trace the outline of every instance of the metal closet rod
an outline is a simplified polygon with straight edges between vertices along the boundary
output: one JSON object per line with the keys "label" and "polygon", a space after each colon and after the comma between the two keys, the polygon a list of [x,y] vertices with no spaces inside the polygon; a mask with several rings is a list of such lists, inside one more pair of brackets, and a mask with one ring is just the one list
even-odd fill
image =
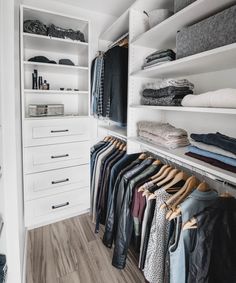
{"label": "metal closet rod", "polygon": [[[174,165],[175,167],[175,164],[187,169],[191,171],[201,175],[204,177],[210,178],[212,180],[216,182],[221,183],[226,186],[228,186],[231,188],[236,189],[236,184],[234,184],[225,179],[223,179],[217,176],[210,173],[208,173],[202,170],[182,162],[176,159],[161,153],[157,152],[154,151],[154,150],[144,146],[140,146],[142,151],[144,152],[148,152],[149,154],[153,154],[157,156],[157,157],[161,157],[168,161]],[[170,163],[169,165],[171,165]]]}

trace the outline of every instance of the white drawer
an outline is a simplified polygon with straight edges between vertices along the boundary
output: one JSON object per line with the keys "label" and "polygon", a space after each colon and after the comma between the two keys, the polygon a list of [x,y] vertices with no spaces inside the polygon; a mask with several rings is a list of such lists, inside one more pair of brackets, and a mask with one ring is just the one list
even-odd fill
{"label": "white drawer", "polygon": [[89,163],[89,159],[90,149],[89,142],[79,142],[75,143],[71,143],[55,145],[44,146],[38,147],[33,147],[25,148],[24,161],[25,174],[56,169],[63,168],[70,166],[74,166],[81,165]]}
{"label": "white drawer", "polygon": [[24,147],[31,146],[35,146],[40,145],[61,143],[79,141],[84,141],[89,140],[90,137],[89,133],[90,125],[90,118],[85,118],[62,119],[58,119],[34,120],[29,120],[25,121],[24,132]]}
{"label": "white drawer", "polygon": [[64,193],[48,197],[41,198],[36,200],[26,201],[25,206],[25,221],[27,227],[32,226],[41,225],[68,217],[73,216],[89,209],[89,188],[80,189]]}
{"label": "white drawer", "polygon": [[24,178],[25,186],[25,199],[30,200],[50,195],[60,193],[79,188],[89,187],[89,165],[82,165],[80,166],[72,167],[61,169],[54,170],[40,173],[30,174],[25,175],[25,180]]}

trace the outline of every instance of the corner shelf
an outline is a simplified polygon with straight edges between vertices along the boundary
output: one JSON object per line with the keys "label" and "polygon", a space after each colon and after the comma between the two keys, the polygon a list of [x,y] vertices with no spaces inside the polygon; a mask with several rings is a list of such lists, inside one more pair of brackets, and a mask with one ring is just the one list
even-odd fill
{"label": "corner shelf", "polygon": [[236,184],[236,174],[213,166],[209,164],[185,155],[186,151],[187,153],[187,148],[185,147],[174,149],[169,149],[159,146],[153,144],[149,142],[143,140],[139,138],[129,138],[129,141],[137,144],[144,148],[153,152],[157,154],[158,156],[158,153],[178,161],[181,163],[183,163],[196,168],[204,172],[208,173],[224,180],[226,180],[234,184]]}
{"label": "corner shelf", "polygon": [[128,129],[124,128],[114,125],[110,125],[112,126],[99,126],[99,128],[106,130],[115,136],[120,137],[123,139],[126,139],[127,137],[127,130]]}
{"label": "corner shelf", "polygon": [[192,107],[174,106],[161,106],[143,105],[139,105],[134,104],[130,105],[130,108],[137,109],[155,110],[166,111],[187,112],[195,112],[202,113],[221,114],[232,115],[236,115],[236,109],[230,108],[212,108]]}
{"label": "corner shelf", "polygon": [[[182,28],[197,22],[235,3],[235,0],[227,0],[223,1],[217,0],[197,0],[197,1],[188,6],[159,24],[146,32],[142,34],[132,41],[132,44],[152,48],[158,49],[167,48],[173,48],[175,45],[176,33]],[[154,40],[156,38],[159,40]]]}

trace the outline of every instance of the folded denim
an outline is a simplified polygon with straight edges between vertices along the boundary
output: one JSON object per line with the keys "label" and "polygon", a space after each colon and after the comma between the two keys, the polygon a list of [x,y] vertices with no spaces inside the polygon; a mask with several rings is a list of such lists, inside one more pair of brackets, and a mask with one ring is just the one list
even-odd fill
{"label": "folded denim", "polygon": [[202,156],[211,158],[222,162],[229,165],[234,166],[236,167],[236,159],[227,157],[227,156],[222,155],[214,153],[209,151],[203,150],[194,146],[189,146],[188,148],[189,152],[195,153]]}
{"label": "folded denim", "polygon": [[236,89],[220,89],[220,90],[208,92],[202,94],[194,95],[190,95],[186,96],[182,102],[182,106],[187,107],[213,107],[220,108],[218,107],[231,108],[236,108]]}
{"label": "folded denim", "polygon": [[182,98],[186,95],[187,95],[194,92],[187,87],[180,87],[170,86],[160,89],[144,89],[143,93],[141,94],[145,97],[159,98],[168,96],[173,95],[180,96],[177,98]]}
{"label": "folded denim", "polygon": [[170,49],[165,49],[167,50],[160,50],[153,53],[148,56],[145,61],[148,62],[152,61],[153,60],[168,56],[172,58],[174,61],[176,57],[176,55],[174,51]]}
{"label": "folded denim", "polygon": [[196,141],[205,143],[206,144],[213,145],[223,149],[230,152],[234,154],[236,154],[236,139],[222,134],[218,132],[217,133],[201,134],[191,134],[191,138]]}
{"label": "folded denim", "polygon": [[171,57],[167,56],[168,57],[159,58],[161,59],[156,59],[152,61],[145,63],[144,62],[143,69],[145,69],[150,68],[154,66],[158,66],[157,65],[172,61],[174,60]]}
{"label": "folded denim", "polygon": [[141,100],[141,104],[144,105],[162,106],[181,106],[182,98],[178,98],[174,95],[170,96],[160,98],[142,97]]}
{"label": "folded denim", "polygon": [[197,142],[193,140],[191,140],[191,145],[192,145],[201,149],[216,153],[222,155],[232,158],[235,158],[236,160],[236,154],[234,154],[230,152],[213,145],[209,145],[201,142]]}
{"label": "folded denim", "polygon": [[236,167],[234,166],[229,165],[222,162],[214,159],[212,158],[205,157],[201,155],[190,152],[188,152],[184,154],[193,158],[197,159],[212,165],[213,166],[226,170],[231,172],[236,173]]}

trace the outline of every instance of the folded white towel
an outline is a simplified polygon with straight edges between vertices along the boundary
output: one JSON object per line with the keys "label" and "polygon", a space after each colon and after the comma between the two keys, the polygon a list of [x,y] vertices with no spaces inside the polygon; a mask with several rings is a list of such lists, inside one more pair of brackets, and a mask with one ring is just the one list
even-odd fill
{"label": "folded white towel", "polygon": [[215,91],[207,92],[202,94],[196,95],[188,95],[183,98],[182,102],[182,106],[187,107],[205,107],[226,108],[236,108],[236,89],[232,89],[228,88],[229,89],[220,89]]}
{"label": "folded white towel", "polygon": [[236,159],[236,155],[232,153],[222,149],[216,146],[206,144],[201,142],[197,142],[191,139],[191,145],[192,145],[201,149],[218,154],[232,158]]}

